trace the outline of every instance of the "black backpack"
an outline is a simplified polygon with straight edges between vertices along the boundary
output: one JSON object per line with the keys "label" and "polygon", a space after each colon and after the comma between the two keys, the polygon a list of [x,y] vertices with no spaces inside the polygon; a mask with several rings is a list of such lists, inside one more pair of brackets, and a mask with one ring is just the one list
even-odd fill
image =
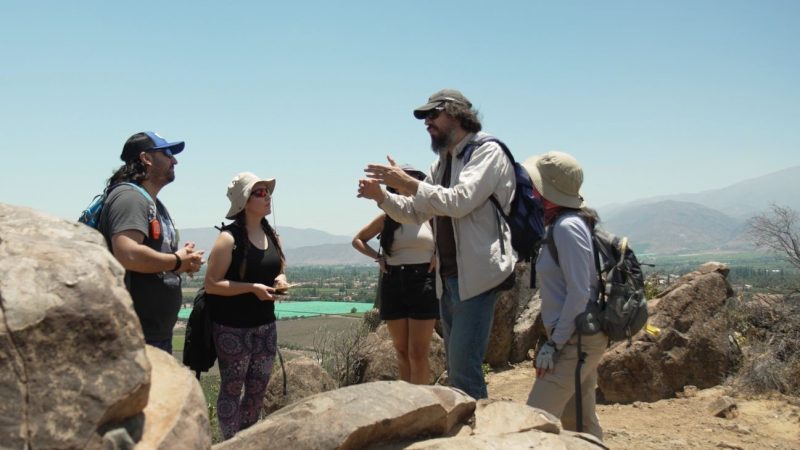
{"label": "black backpack", "polygon": [[[464,165],[470,160],[473,151],[482,145],[489,142],[497,143],[510,160],[514,169],[516,182],[514,194],[511,200],[511,206],[509,214],[505,214],[498,200],[492,195],[490,199],[496,209],[508,225],[511,231],[513,249],[517,252],[519,259],[531,262],[538,254],[539,249],[545,235],[544,218],[544,208],[541,200],[534,197],[534,187],[531,179],[527,171],[521,164],[517,163],[508,147],[500,140],[491,136],[486,136],[469,143],[463,151]],[[531,263],[531,273],[530,286],[535,288],[535,270]],[[505,254],[505,246],[501,238],[501,251]]]}
{"label": "black backpack", "polygon": [[[201,372],[207,372],[215,363],[217,356],[211,328],[212,321],[204,288],[200,288],[195,297],[192,311],[187,322],[183,355],[183,364],[194,371],[199,381]],[[230,231],[234,238],[231,265],[237,270],[245,256],[243,250],[244,230],[233,223],[226,226],[216,227],[219,231]]]}
{"label": "black backpack", "polygon": [[200,373],[208,371],[215,363],[217,356],[212,334],[211,325],[211,317],[207,303],[206,294],[204,288],[200,288],[195,297],[192,311],[187,322],[183,354],[183,364],[195,372],[197,380],[200,380]]}
{"label": "black backpack", "polygon": [[[579,316],[576,324],[579,333],[588,334],[601,330],[613,341],[629,340],[646,325],[648,317],[647,304],[644,293],[644,278],[641,266],[626,237],[618,237],[597,227],[592,233],[594,253],[599,283],[597,300],[590,303],[586,313]],[[553,259],[558,265],[558,252],[550,230],[545,239]]]}

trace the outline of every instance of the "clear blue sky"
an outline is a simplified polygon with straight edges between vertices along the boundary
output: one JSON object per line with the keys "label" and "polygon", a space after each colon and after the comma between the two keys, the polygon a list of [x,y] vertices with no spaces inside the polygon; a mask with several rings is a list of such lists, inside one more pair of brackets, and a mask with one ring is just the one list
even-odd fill
{"label": "clear blue sky", "polygon": [[4,1],[0,7],[0,145],[3,173],[0,179],[0,202],[34,207],[60,217],[75,218],[120,162],[119,155],[124,141],[136,131],[156,130],[169,140],[186,140],[186,150],[178,156],[177,179],[160,193],[180,228],[219,224],[228,206],[225,189],[233,174],[246,170],[278,179],[274,205],[278,224],[351,235],[378,212],[372,202],[355,198],[358,178],[367,162],[383,162],[386,154],[426,169],[433,159],[426,131],[410,112],[443,86],[461,89],[481,111],[485,130],[505,140],[519,160],[554,149],[572,153],[584,164],[586,197],[595,207],[655,195],[711,190],[800,163],[800,1],[635,1],[596,1],[212,2]]}

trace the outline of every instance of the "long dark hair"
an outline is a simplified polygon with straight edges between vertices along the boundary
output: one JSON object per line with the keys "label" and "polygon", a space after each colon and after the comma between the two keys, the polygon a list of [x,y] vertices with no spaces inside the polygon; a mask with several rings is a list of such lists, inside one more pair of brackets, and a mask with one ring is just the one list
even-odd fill
{"label": "long dark hair", "polygon": [[381,252],[387,256],[391,256],[391,249],[395,236],[395,231],[403,225],[390,218],[387,213],[384,219],[383,229],[381,232],[379,237]]}
{"label": "long dark hair", "polygon": [[[247,240],[241,245],[244,245],[242,261],[239,270],[240,279],[244,280],[248,253],[250,247],[245,220],[246,214],[245,210],[242,210],[235,216],[233,225],[238,226],[241,230],[242,236]],[[260,222],[261,226],[265,233],[275,246],[278,251],[280,258],[280,268],[279,273],[284,273],[285,267],[285,256],[278,238],[278,236],[265,217],[263,217]]]}
{"label": "long dark hair", "polygon": [[[379,237],[381,252],[387,256],[391,256],[391,249],[395,236],[395,231],[403,225],[390,218],[388,215],[385,215],[383,227]],[[424,173],[418,170],[409,167],[404,169],[405,172],[420,181],[423,181],[426,177]],[[392,193],[397,194],[396,190],[388,186],[387,190]]]}
{"label": "long dark hair", "polygon": [[139,185],[146,178],[146,167],[137,157],[135,160],[129,161],[124,164],[112,174],[112,175],[107,181],[106,187],[107,189],[122,182],[131,182]]}
{"label": "long dark hair", "polygon": [[460,103],[450,102],[444,102],[444,111],[449,115],[458,121],[463,130],[470,133],[476,133],[482,130],[482,125],[478,116],[478,111]]}

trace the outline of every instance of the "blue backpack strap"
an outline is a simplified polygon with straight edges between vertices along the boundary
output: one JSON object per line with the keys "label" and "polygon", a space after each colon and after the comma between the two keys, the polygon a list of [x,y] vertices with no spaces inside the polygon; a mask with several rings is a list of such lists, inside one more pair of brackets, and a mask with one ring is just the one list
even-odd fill
{"label": "blue backpack strap", "polygon": [[154,201],[150,195],[143,187],[138,184],[130,182],[122,182],[117,185],[126,185],[130,186],[134,188],[142,194],[148,201],[150,203],[155,206],[155,202]]}

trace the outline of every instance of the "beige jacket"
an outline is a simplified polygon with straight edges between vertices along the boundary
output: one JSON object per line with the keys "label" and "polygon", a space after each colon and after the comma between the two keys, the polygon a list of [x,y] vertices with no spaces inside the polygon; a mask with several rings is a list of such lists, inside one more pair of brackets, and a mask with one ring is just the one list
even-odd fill
{"label": "beige jacket", "polygon": [[[511,236],[509,227],[495,209],[489,198],[493,194],[508,213],[515,186],[515,178],[513,166],[498,144],[492,142],[483,144],[472,152],[471,159],[464,165],[462,149],[471,141],[486,136],[485,132],[466,136],[455,148],[449,189],[438,185],[446,166],[445,160],[446,152],[442,152],[439,159],[433,164],[425,181],[420,183],[415,196],[407,197],[386,192],[386,199],[379,205],[390,217],[401,223],[422,223],[435,216],[452,216],[457,253],[459,296],[463,301],[488,291],[501,283],[512,273],[517,257],[511,245]],[[438,253],[436,285],[437,297],[441,298],[442,286],[438,271]],[[504,251],[501,251],[501,237],[503,241]],[[438,233],[434,226],[434,237]]]}

